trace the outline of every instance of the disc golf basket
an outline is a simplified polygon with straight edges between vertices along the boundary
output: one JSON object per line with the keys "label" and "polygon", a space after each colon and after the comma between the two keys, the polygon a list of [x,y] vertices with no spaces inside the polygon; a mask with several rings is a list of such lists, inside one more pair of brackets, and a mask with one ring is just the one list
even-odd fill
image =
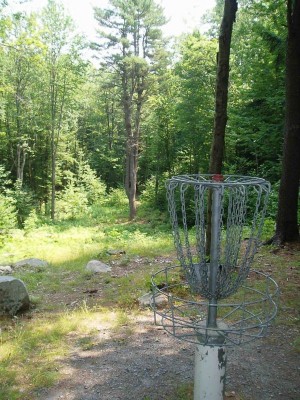
{"label": "disc golf basket", "polygon": [[[195,365],[194,400],[223,400],[226,366],[225,347],[242,344],[265,336],[270,323],[275,317],[277,310],[278,286],[271,277],[259,271],[251,270],[251,265],[259,243],[271,185],[265,179],[244,176],[218,175],[182,175],[168,180],[166,184],[169,210],[177,255],[180,265],[166,268],[152,276],[153,302],[155,322],[161,324],[167,332],[180,339],[196,344]],[[157,297],[165,297],[167,305],[163,310],[156,305]]]}

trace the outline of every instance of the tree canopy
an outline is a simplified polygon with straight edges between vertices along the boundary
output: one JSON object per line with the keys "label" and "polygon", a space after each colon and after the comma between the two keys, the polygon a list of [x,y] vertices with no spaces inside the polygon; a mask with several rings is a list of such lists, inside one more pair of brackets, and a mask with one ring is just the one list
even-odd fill
{"label": "tree canopy", "polygon": [[[131,219],[135,217],[139,200],[163,211],[166,207],[164,184],[166,178],[174,174],[208,172],[214,127],[217,65],[217,41],[223,10],[224,1],[218,0],[215,9],[205,17],[209,27],[207,32],[196,30],[170,43],[163,35],[162,28],[166,21],[163,9],[153,0],[110,0],[105,9],[95,8],[95,18],[98,24],[97,40],[90,45],[98,59],[97,65],[83,57],[85,39],[76,33],[73,22],[57,0],[48,0],[46,7],[39,13],[9,13],[5,2],[1,3],[0,34],[1,91],[0,104],[0,193],[1,207],[8,210],[14,221],[22,226],[32,211],[53,219],[60,218],[64,213],[62,205],[76,197],[85,210],[94,200],[91,187],[97,186],[98,193],[123,187],[129,202],[129,215]],[[269,216],[274,221],[277,214],[277,193],[284,166],[282,162],[284,140],[287,136],[286,110],[291,109],[290,100],[286,101],[285,78],[292,65],[286,62],[286,53],[289,48],[286,4],[281,0],[252,1],[242,0],[239,4],[231,40],[228,82],[229,89],[223,162],[223,173],[261,176],[271,181],[274,189]],[[297,2],[287,2],[296,12],[300,6]],[[294,221],[297,211],[297,201],[294,205]]]}

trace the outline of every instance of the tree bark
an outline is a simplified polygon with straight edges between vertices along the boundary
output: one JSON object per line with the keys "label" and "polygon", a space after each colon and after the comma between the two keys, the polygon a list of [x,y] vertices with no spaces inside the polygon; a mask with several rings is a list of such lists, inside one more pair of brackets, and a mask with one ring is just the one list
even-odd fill
{"label": "tree bark", "polygon": [[50,98],[51,120],[51,131],[50,135],[51,145],[51,218],[54,222],[55,218],[55,209],[56,203],[55,199],[56,195],[56,152],[55,133],[56,111],[56,104],[57,98],[55,85],[56,83],[56,75],[55,70],[52,64],[50,74]]}
{"label": "tree bark", "polygon": [[126,192],[129,202],[129,219],[132,220],[135,218],[137,209],[136,202],[137,175],[137,144],[132,136],[127,142],[126,161],[126,165],[125,188]]}
{"label": "tree bark", "polygon": [[288,35],[286,65],[286,104],[285,131],[281,179],[279,193],[278,209],[275,235],[273,239],[273,243],[280,244],[287,242],[299,241],[299,230],[297,218],[300,172],[300,111],[299,107],[300,103],[300,0],[288,0],[287,5],[287,17]]}
{"label": "tree bark", "polygon": [[129,219],[131,220],[136,217],[137,207],[136,203],[137,183],[138,159],[139,146],[140,134],[140,126],[142,103],[142,90],[140,94],[139,90],[137,96],[138,96],[136,108],[135,113],[135,119],[134,128],[132,125],[130,115],[129,106],[126,101],[127,107],[125,107],[125,121],[127,137],[126,150],[126,164],[125,187],[126,192],[129,202]]}
{"label": "tree bark", "polygon": [[135,81],[134,83],[136,87],[134,91],[137,99],[134,101],[133,91],[129,91],[128,86],[128,72],[125,67],[123,71],[122,81],[123,89],[123,99],[126,135],[127,135],[126,142],[126,159],[125,182],[125,189],[129,202],[129,219],[132,220],[136,217],[137,209],[137,201],[136,197],[137,193],[138,156],[139,152],[140,132],[141,116],[143,103],[144,81],[140,71],[140,66],[136,66],[135,71]]}
{"label": "tree bark", "polygon": [[17,180],[21,183],[21,187],[23,185],[24,171],[26,160],[27,152],[27,148],[26,144],[21,145],[23,144],[18,143],[17,146]]}
{"label": "tree bark", "polygon": [[51,218],[54,222],[55,219],[56,207],[56,151],[54,143],[53,133],[51,133]]}
{"label": "tree bark", "polygon": [[220,30],[219,41],[219,48],[217,64],[216,98],[214,127],[213,138],[211,149],[209,171],[212,174],[221,174],[222,166],[224,156],[225,142],[225,131],[227,120],[228,85],[229,83],[229,67],[230,49],[233,24],[234,23],[238,6],[236,0],[225,0],[224,7],[224,11]]}
{"label": "tree bark", "polygon": [[22,137],[22,129],[21,118],[22,110],[21,100],[24,96],[23,97],[22,82],[22,77],[21,79],[22,70],[19,59],[17,62],[16,68],[20,76],[17,77],[16,84],[15,102],[16,106],[16,130],[18,143],[17,144],[16,155],[17,161],[16,159],[17,179],[20,183],[22,187],[23,184],[24,171],[25,165],[27,152],[27,148]]}
{"label": "tree bark", "polygon": [[[233,25],[235,21],[238,5],[236,0],[225,0],[223,16],[220,29],[219,42],[219,50],[217,60],[216,98],[215,107],[215,113],[213,137],[210,156],[209,173],[212,174],[221,174],[225,148],[225,132],[227,120],[227,111],[228,95],[230,50]],[[211,214],[212,194],[210,191],[208,202],[207,218],[208,222],[206,234],[206,254],[209,255],[211,243]]]}
{"label": "tree bark", "polygon": [[127,72],[125,67],[123,71],[122,79],[123,93],[123,99],[124,117],[126,136],[126,156],[125,165],[126,163],[125,172],[125,189],[126,193],[129,203],[129,219],[131,220],[135,218],[136,214],[136,196],[137,174],[137,160],[138,144],[135,137],[132,125],[132,96],[128,90],[128,79]]}

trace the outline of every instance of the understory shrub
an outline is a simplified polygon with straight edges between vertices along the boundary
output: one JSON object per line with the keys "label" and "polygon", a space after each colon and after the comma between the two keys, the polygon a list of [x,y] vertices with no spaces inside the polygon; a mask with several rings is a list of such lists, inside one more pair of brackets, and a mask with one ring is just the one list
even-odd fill
{"label": "understory shrub", "polygon": [[0,230],[2,231],[6,231],[12,228],[15,228],[17,224],[17,212],[15,204],[15,200],[13,198],[5,196],[4,195],[0,193]]}
{"label": "understory shrub", "polygon": [[140,199],[143,204],[152,208],[157,208],[161,211],[167,211],[167,206],[166,189],[165,185],[167,178],[167,174],[164,174],[158,178],[154,176],[149,179],[146,183],[145,188],[141,194]]}
{"label": "understory shrub", "polygon": [[24,226],[25,220],[27,219],[31,212],[35,207],[35,199],[33,194],[31,190],[22,185],[22,182],[17,180],[14,185],[13,189],[10,193],[15,201],[15,205],[17,212],[17,216],[18,226],[22,229]]}
{"label": "understory shrub", "polygon": [[24,223],[24,231],[27,232],[28,232],[36,228],[40,225],[40,222],[39,217],[35,209],[33,209],[27,218]]}
{"label": "understory shrub", "polygon": [[89,205],[97,203],[101,203],[105,200],[106,194],[106,186],[97,176],[95,171],[91,169],[91,167],[86,163],[80,163],[79,167],[77,179],[77,186],[81,187],[81,191],[85,191]]}
{"label": "understory shrub", "polygon": [[79,217],[89,212],[88,201],[88,197],[86,193],[82,187],[76,187],[71,182],[64,190],[58,194],[56,204],[56,208],[57,218],[60,220],[70,219],[74,219]]}
{"label": "understory shrub", "polygon": [[17,213],[14,199],[10,197],[7,197],[0,193],[0,247],[4,244],[4,240],[8,233],[10,229],[15,228],[17,225]]}
{"label": "understory shrub", "polygon": [[128,200],[124,189],[120,188],[116,188],[111,190],[110,191],[108,195],[107,194],[106,202],[104,202],[108,205],[117,206],[123,206],[128,204]]}

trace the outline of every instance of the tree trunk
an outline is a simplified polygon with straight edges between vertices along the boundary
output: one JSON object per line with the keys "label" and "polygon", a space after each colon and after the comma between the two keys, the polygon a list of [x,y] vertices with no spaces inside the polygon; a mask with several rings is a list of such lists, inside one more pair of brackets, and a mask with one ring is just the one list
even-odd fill
{"label": "tree trunk", "polygon": [[50,135],[51,145],[51,218],[54,222],[55,217],[56,209],[55,211],[56,203],[56,144],[55,135],[56,113],[57,100],[56,83],[56,72],[53,64],[50,71],[50,99],[51,121],[51,131]]}
{"label": "tree trunk", "polygon": [[[16,86],[16,101],[15,99],[16,107],[16,126],[18,142],[17,144],[16,155],[17,159],[16,162],[17,176],[17,180],[23,185],[24,170],[25,166],[27,149],[22,137],[21,116],[21,98],[23,98],[23,95],[21,87],[21,78],[18,78]],[[17,64],[17,70],[20,70],[20,66],[21,65]]]}
{"label": "tree trunk", "polygon": [[236,0],[225,0],[223,17],[220,30],[219,41],[219,48],[217,64],[216,100],[215,107],[215,114],[213,138],[211,150],[209,172],[212,174],[219,174],[221,173],[224,154],[225,142],[225,131],[227,120],[228,82],[229,84],[229,66],[230,50],[232,31],[238,6]]}
{"label": "tree trunk", "polygon": [[132,220],[135,218],[137,209],[136,204],[136,199],[137,177],[137,147],[133,138],[130,138],[127,143],[126,162],[125,190],[129,201],[129,219]]}
{"label": "tree trunk", "polygon": [[21,187],[23,185],[24,171],[26,159],[27,152],[27,148],[25,144],[23,145],[19,143],[17,145],[17,180],[21,183]]}
{"label": "tree trunk", "polygon": [[54,132],[54,128],[52,128],[51,137],[51,218],[54,222],[55,218],[56,196],[56,152],[55,143]]}
{"label": "tree trunk", "polygon": [[136,177],[137,169],[136,160],[137,144],[135,143],[134,136],[131,119],[132,109],[132,102],[129,93],[128,93],[126,72],[124,72],[123,79],[123,101],[124,115],[126,135],[126,158],[125,162],[126,166],[125,171],[125,189],[129,202],[129,216],[130,220],[134,219],[136,212],[136,187],[137,175]]}
{"label": "tree trunk", "polygon": [[[225,132],[227,120],[228,87],[229,83],[229,69],[230,51],[232,32],[238,6],[237,1],[235,0],[225,0],[223,16],[220,29],[219,42],[219,50],[217,58],[217,68],[216,93],[214,127],[210,158],[209,170],[210,174],[221,174],[225,148]],[[211,212],[212,192],[209,193],[207,216],[208,222],[206,234],[206,254],[209,255],[211,243]]]}
{"label": "tree trunk", "polygon": [[297,220],[300,170],[300,112],[299,108],[300,102],[300,8],[300,0],[288,0],[287,13],[288,36],[286,66],[286,104],[285,131],[281,179],[279,193],[279,198],[275,237],[273,238],[273,242],[279,244],[286,242],[299,241],[299,229]]}
{"label": "tree trunk", "polygon": [[[127,136],[126,145],[126,158],[125,189],[129,202],[129,219],[132,220],[136,217],[137,207],[136,201],[137,187],[138,158],[140,134],[141,110],[142,112],[144,86],[143,79],[138,76],[136,79],[137,81],[137,88],[136,90],[137,98],[134,106],[132,95],[128,93],[127,80],[124,72],[123,81],[124,111],[125,121],[125,127]],[[132,123],[133,115],[133,109],[134,111],[134,120]]]}

